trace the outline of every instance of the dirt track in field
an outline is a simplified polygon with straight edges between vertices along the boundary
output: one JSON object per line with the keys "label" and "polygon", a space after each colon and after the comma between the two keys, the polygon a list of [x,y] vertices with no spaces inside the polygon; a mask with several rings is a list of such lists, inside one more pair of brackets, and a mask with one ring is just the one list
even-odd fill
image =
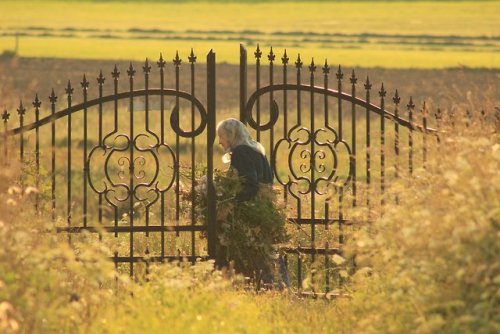
{"label": "dirt track in field", "polygon": [[[361,68],[355,68],[358,79],[357,94],[364,99],[365,93],[363,85],[368,75],[373,85],[371,94],[373,101],[378,104],[378,91],[382,82],[387,92],[386,103],[390,102],[396,88],[401,96],[401,104],[406,105],[411,95],[418,109],[425,100],[432,111],[439,107],[443,110],[486,110],[491,111],[500,106],[500,70],[462,68],[438,70]],[[85,73],[90,82],[89,99],[97,97],[98,88],[96,80],[101,68],[106,79],[104,91],[104,95],[113,93],[113,80],[111,73],[116,63],[118,69],[121,73],[119,83],[119,91],[129,90],[129,83],[127,72],[131,62],[124,62],[64,59],[28,58],[0,59],[0,109],[7,108],[12,114],[22,98],[29,111],[36,92],[47,109],[49,104],[48,97],[53,87],[57,95],[63,96],[69,79],[75,89],[73,98],[75,102],[81,101],[82,94],[79,83]],[[231,109],[237,118],[239,105],[239,66],[222,63],[217,65],[217,110],[226,113]],[[206,64],[196,64],[195,88],[200,100],[204,101],[206,93]],[[180,90],[191,91],[189,75],[190,66],[185,59],[181,65]],[[165,76],[165,88],[175,88],[175,76],[174,65],[170,59],[166,59]],[[136,71],[134,88],[144,88],[143,63],[133,62]],[[155,62],[151,62],[150,87],[159,87],[159,69]],[[248,89],[249,95],[255,88],[255,66],[248,66]],[[351,88],[349,80],[353,68],[344,68],[343,90],[349,92]],[[261,71],[261,87],[269,83],[269,68],[262,66]],[[330,72],[329,87],[337,89],[336,73],[338,68],[333,67]],[[288,66],[288,83],[296,83],[296,74],[294,64]],[[274,82],[282,82],[281,64],[274,66]],[[305,63],[302,69],[302,83],[309,84],[309,70]],[[323,75],[319,64],[316,70],[316,84],[323,86]],[[59,106],[63,107],[65,99],[59,98]]]}

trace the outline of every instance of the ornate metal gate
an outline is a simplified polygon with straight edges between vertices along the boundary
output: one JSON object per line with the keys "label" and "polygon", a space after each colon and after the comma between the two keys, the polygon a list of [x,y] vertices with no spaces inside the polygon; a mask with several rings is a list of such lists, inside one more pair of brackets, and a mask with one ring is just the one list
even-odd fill
{"label": "ornate metal gate", "polygon": [[[19,128],[8,130],[8,122],[10,115],[6,110],[3,114],[4,126],[5,161],[8,161],[8,138],[18,135],[21,164],[29,167],[24,173],[33,175],[36,187],[42,190],[35,202],[37,211],[49,212],[58,232],[66,232],[70,240],[84,231],[99,235],[99,241],[111,234],[116,239],[113,260],[117,267],[122,263],[128,264],[131,277],[137,263],[146,263],[176,259],[188,259],[193,262],[215,256],[215,200],[213,182],[213,145],[215,138],[215,54],[211,51],[207,56],[207,81],[206,104],[201,102],[196,94],[194,85],[196,56],[191,52],[189,63],[190,92],[180,90],[180,70],[181,60],[177,54],[173,60],[175,72],[175,88],[165,88],[165,71],[167,63],[161,55],[157,63],[159,75],[159,88],[149,88],[152,67],[147,59],[142,69],[144,80],[144,89],[134,88],[136,71],[131,64],[127,71],[128,91],[118,92],[120,73],[115,65],[112,74],[113,92],[107,96],[103,94],[105,79],[102,70],[97,78],[98,98],[88,99],[89,82],[85,76],[80,84],[83,102],[73,105],[74,89],[69,81],[66,89],[67,107],[56,112],[58,98],[53,90],[49,98],[51,114],[40,119],[41,100],[36,96],[33,102],[34,121],[26,125],[25,108],[21,102],[18,110]],[[181,195],[184,177],[195,193],[194,172],[183,176],[183,161],[194,170],[197,163],[207,165],[208,225],[196,224],[194,202],[189,209],[182,206]],[[203,138],[207,150],[197,155],[197,138]],[[34,132],[34,147],[27,147],[26,137],[32,137]],[[50,206],[41,210],[42,196]],[[183,124],[190,126],[190,130],[183,130]],[[207,234],[207,238],[199,237],[202,232]]]}
{"label": "ornate metal gate", "polygon": [[[354,71],[349,79],[350,92],[343,92],[344,74],[340,66],[335,74],[335,89],[330,88],[330,67],[325,59],[319,79],[314,58],[305,71],[299,54],[290,71],[289,57],[285,51],[281,58],[281,70],[275,71],[276,56],[271,48],[267,58],[267,74],[261,70],[262,52],[257,44],[254,54],[255,83],[251,91],[248,86],[247,50],[240,46],[240,119],[255,129],[257,140],[268,144],[268,154],[277,181],[282,188],[283,199],[286,204],[289,223],[294,225],[297,231],[292,244],[282,247],[288,258],[288,266],[298,289],[316,294],[320,291],[329,295],[334,295],[346,276],[346,259],[342,258],[342,247],[346,239],[346,230],[355,227],[353,218],[347,214],[347,209],[362,206],[369,207],[375,196],[384,202],[387,176],[398,178],[404,167],[412,174],[415,164],[425,164],[427,151],[426,134],[436,132],[427,126],[427,112],[424,105],[422,112],[422,126],[416,123],[414,117],[415,106],[411,98],[407,106],[408,120],[401,118],[399,109],[400,99],[397,89],[392,100],[393,104],[392,113],[386,109],[386,92],[383,83],[378,93],[380,107],[371,103],[371,83],[367,77],[364,86],[365,100],[356,96],[357,78]],[[416,159],[416,131],[421,141],[422,159]],[[393,137],[387,135],[387,122],[394,127]],[[357,188],[364,185],[363,198],[358,194]],[[401,147],[409,156],[404,164]],[[267,76],[267,83],[262,86],[262,76]],[[390,147],[386,142],[387,136],[391,140]],[[316,84],[322,80],[322,87]],[[365,221],[371,219],[367,214]],[[362,223],[358,217],[356,223]],[[248,98],[246,93],[252,91]]]}
{"label": "ornate metal gate", "polygon": [[[50,98],[50,115],[40,117],[41,101],[37,95],[33,102],[34,111],[28,122],[22,101],[18,109],[19,128],[9,129],[9,112],[4,112],[4,157],[7,162],[12,139],[19,136],[19,154],[26,178],[40,190],[35,202],[37,211],[49,213],[58,231],[67,233],[68,238],[111,238],[115,245],[113,260],[117,266],[127,266],[131,276],[139,268],[146,271],[149,262],[186,258],[193,261],[215,257],[216,237],[215,192],[213,182],[213,149],[215,138],[216,98],[215,53],[207,54],[206,95],[195,93],[196,56],[190,51],[187,89],[181,90],[181,60],[177,54],[172,61],[174,88],[167,88],[165,82],[167,63],[161,56],[157,63],[157,88],[150,88],[152,68],[147,59],[142,69],[144,87],[135,89],[136,71],[131,64],[127,71],[128,81],[125,91],[119,92],[120,73],[116,67],[112,73],[112,93],[104,95],[105,78],[101,71],[97,80],[98,98],[88,99],[90,83],[85,76],[80,84],[82,103],[73,104],[74,90],[69,81],[66,90],[67,105],[57,112],[57,97],[53,89]],[[344,91],[344,73],[339,65],[331,86],[330,69],[326,59],[319,77],[314,59],[305,70],[299,54],[293,66],[285,50],[281,58],[281,70],[275,71],[276,56],[271,47],[265,73],[261,64],[262,53],[258,45],[255,53],[255,82],[250,85],[246,48],[240,46],[240,119],[255,129],[256,139],[264,144],[288,211],[294,237],[292,243],[283,247],[294,286],[304,293],[330,293],[343,283],[345,267],[341,256],[348,229],[355,228],[354,220],[347,209],[374,205],[374,201],[398,200],[396,194],[386,194],[387,181],[426,163],[427,134],[437,131],[428,127],[425,103],[417,120],[412,99],[406,105],[408,119],[401,118],[399,94],[396,89],[390,108],[386,107],[386,91],[382,85],[378,93],[380,107],[371,102],[372,85],[367,77],[364,86],[364,99],[357,97],[358,80],[353,70],[349,79],[348,92]],[[207,225],[197,223],[195,203],[186,204],[181,197],[184,188],[196,193],[195,171],[199,164],[206,166],[207,182]]]}

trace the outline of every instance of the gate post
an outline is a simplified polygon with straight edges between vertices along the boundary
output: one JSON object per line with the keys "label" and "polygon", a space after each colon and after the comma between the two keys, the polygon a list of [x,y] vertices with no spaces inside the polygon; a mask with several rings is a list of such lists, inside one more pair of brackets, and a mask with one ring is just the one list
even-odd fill
{"label": "gate post", "polygon": [[216,226],[216,197],[215,188],[213,182],[213,147],[215,140],[216,131],[215,126],[216,104],[215,67],[215,54],[212,49],[207,56],[207,223],[208,245],[208,254],[209,258],[214,259],[216,258],[217,231]]}
{"label": "gate post", "polygon": [[243,45],[244,44],[240,44],[240,120],[243,124],[247,124],[246,119],[245,111],[245,107],[247,102],[247,51]]}

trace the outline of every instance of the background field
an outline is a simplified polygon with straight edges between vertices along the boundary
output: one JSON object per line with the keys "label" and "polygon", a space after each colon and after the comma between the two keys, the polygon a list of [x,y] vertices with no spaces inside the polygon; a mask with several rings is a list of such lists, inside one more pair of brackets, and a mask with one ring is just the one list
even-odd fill
{"label": "background field", "polygon": [[348,66],[377,66],[395,68],[437,68],[462,66],[496,68],[500,67],[497,54],[500,49],[500,28],[497,22],[500,15],[500,3],[496,1],[377,2],[373,1],[337,2],[243,2],[219,1],[212,3],[195,1],[191,2],[156,1],[142,3],[106,1],[102,2],[82,1],[2,1],[0,5],[4,14],[0,23],[0,51],[16,50],[16,33],[19,37],[18,53],[23,56],[96,59],[122,59],[141,60],[146,57],[157,58],[160,52],[171,53],[175,50],[189,50],[192,46],[199,52],[205,53],[212,49],[216,50],[218,61],[237,63],[239,42],[252,47],[259,43],[264,47],[287,48],[293,57],[300,51],[303,59],[325,59]]}

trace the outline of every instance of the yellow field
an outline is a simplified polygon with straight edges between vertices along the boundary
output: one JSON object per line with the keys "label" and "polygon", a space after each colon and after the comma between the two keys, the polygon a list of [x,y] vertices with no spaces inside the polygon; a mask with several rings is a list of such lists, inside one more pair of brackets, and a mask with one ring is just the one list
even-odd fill
{"label": "yellow field", "polygon": [[2,1],[0,5],[3,15],[0,25],[0,52],[16,48],[15,35],[19,34],[18,53],[22,56],[106,59],[127,59],[140,60],[146,57],[156,59],[161,51],[168,56],[178,49],[185,57],[192,46],[198,53],[200,62],[207,51],[213,48],[219,61],[237,63],[239,59],[238,49],[240,41],[252,50],[258,42],[266,51],[271,44],[281,53],[285,47],[293,59],[299,51],[307,62],[312,56],[321,61],[327,57],[334,63],[341,63],[347,66],[375,66],[401,68],[437,68],[463,66],[496,68],[500,66],[497,55],[500,48],[500,28],[497,22],[500,15],[500,2],[493,1],[475,2],[398,2],[276,3],[213,3],[109,2]]}

